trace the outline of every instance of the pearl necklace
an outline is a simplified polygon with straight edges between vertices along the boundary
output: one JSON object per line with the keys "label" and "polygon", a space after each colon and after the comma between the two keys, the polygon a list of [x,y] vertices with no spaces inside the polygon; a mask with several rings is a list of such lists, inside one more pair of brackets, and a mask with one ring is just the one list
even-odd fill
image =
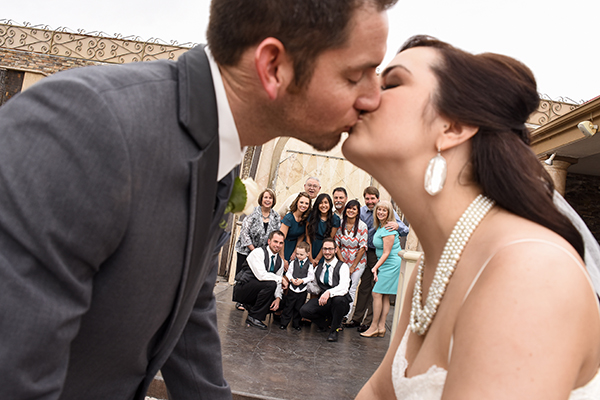
{"label": "pearl necklace", "polygon": [[424,254],[422,257],[418,270],[412,298],[412,307],[410,315],[410,327],[413,332],[419,335],[424,335],[429,328],[437,311],[450,279],[454,272],[463,250],[475,229],[496,202],[480,194],[469,206],[457,222],[446,243],[432,281],[428,294],[425,306],[422,308],[422,285],[424,270]]}

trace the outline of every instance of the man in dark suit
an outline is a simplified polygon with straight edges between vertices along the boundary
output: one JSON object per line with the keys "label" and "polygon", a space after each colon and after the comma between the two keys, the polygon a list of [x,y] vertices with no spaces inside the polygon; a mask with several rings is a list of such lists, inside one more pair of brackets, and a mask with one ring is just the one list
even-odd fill
{"label": "man in dark suit", "polygon": [[282,134],[303,140],[321,150],[335,146],[341,135],[357,122],[360,112],[377,109],[380,97],[375,69],[384,56],[387,27],[385,11],[396,0],[341,0],[318,3],[302,0],[212,0],[208,34],[209,48],[196,47],[177,60],[75,69],[46,78],[0,107],[0,378],[0,399],[143,399],[147,387],[160,368],[172,398],[231,399],[231,391],[223,377],[213,288],[216,275],[215,252],[223,238],[219,225],[230,194],[236,165],[240,162],[245,146],[262,144]]}
{"label": "man in dark suit", "polygon": [[268,329],[264,322],[269,311],[276,311],[280,308],[280,304],[283,294],[288,285],[287,279],[283,277],[284,269],[283,263],[279,253],[283,246],[285,236],[280,230],[270,232],[267,245],[253,250],[248,256],[236,278],[236,283],[233,293],[233,300],[242,303],[248,312],[247,323],[261,329]]}

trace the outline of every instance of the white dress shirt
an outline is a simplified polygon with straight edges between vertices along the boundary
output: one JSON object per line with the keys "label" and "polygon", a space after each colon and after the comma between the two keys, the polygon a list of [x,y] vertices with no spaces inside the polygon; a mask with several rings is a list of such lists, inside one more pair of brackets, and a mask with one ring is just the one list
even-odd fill
{"label": "white dress shirt", "polygon": [[246,148],[241,148],[239,136],[226,94],[221,74],[219,68],[214,59],[207,45],[204,49],[209,61],[215,93],[217,106],[219,134],[219,159],[217,180],[220,180],[228,174],[235,167],[241,163]]}
{"label": "white dress shirt", "polygon": [[[330,297],[343,296],[347,294],[349,289],[350,281],[350,274],[348,265],[345,263],[343,263],[340,268],[340,276],[338,285],[328,290]],[[332,260],[328,261],[324,260],[323,269],[319,278],[320,282],[326,283],[327,285],[331,286],[331,282],[333,281],[333,273],[336,265],[339,260],[334,256]],[[329,273],[329,282],[324,282],[325,273],[327,269],[326,264],[330,264]]]}
{"label": "white dress shirt", "polygon": [[[292,279],[294,279],[293,274],[295,264],[296,265],[295,261],[290,263],[287,271],[286,276],[290,282],[289,289],[297,293],[301,293],[307,290],[307,285],[302,289],[295,287],[291,284]],[[314,281],[315,277],[314,271],[314,267],[307,257],[304,261],[303,268],[308,267],[308,275],[304,278],[299,278],[303,280],[303,284],[307,284]]]}
{"label": "white dress shirt", "polygon": [[[282,286],[282,278],[284,270],[283,261],[280,269],[274,273],[268,272],[265,268],[265,255],[262,247],[253,250],[248,256],[246,260],[255,277],[260,281],[275,281],[277,284],[277,288],[275,292],[275,297],[282,298],[283,293]],[[276,256],[267,245],[267,249],[269,260],[274,254]]]}

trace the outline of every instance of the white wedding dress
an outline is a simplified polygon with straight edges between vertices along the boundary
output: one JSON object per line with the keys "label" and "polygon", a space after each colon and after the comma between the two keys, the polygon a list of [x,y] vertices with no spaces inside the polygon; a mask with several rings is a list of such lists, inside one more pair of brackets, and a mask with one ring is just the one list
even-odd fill
{"label": "white wedding dress", "polygon": [[[405,356],[410,327],[408,327],[397,350],[392,366],[392,382],[397,400],[441,400],[447,373],[445,369],[435,366],[430,367],[428,371],[423,374],[407,378],[406,371],[408,364]],[[593,378],[585,385],[572,391],[568,400],[600,400],[600,369]],[[553,243],[545,241],[533,239],[528,239],[510,243],[503,247],[504,248],[514,243],[531,242],[541,242],[549,244],[564,251],[576,260],[574,257],[563,248]],[[465,296],[465,300],[489,261],[493,258],[493,254],[484,264],[475,279]],[[583,272],[586,268],[577,262]]]}

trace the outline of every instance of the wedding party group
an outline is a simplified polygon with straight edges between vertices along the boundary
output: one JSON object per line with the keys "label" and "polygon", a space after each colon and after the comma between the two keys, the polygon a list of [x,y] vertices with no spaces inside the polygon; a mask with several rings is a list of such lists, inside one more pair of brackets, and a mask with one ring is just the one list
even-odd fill
{"label": "wedding party group", "polygon": [[[386,356],[356,398],[409,400],[496,399],[600,399],[600,285],[589,272],[599,269],[599,244],[567,202],[554,191],[554,183],[530,147],[530,132],[525,123],[540,101],[533,72],[517,59],[494,53],[473,54],[426,34],[410,37],[380,73],[376,72],[387,51],[388,11],[398,0],[211,0],[207,45],[195,46],[177,59],[75,68],[46,77],[0,106],[0,399],[142,399],[159,369],[172,399],[232,400],[231,388],[224,378],[214,292],[218,252],[227,238],[221,223],[246,147],[261,145],[284,134],[327,152],[349,133],[342,147],[345,158],[372,176],[389,194],[419,240],[423,255],[408,284],[402,313]],[[265,314],[283,307],[280,328],[300,328],[303,318],[314,322],[335,343],[344,320],[368,338],[386,337],[385,320],[397,273],[399,241],[408,231],[389,203],[379,200],[378,188],[366,187],[361,201],[342,201],[343,189],[321,194],[318,179],[308,179],[304,191],[294,195],[281,215],[273,210],[277,194],[266,188],[236,248],[239,263],[233,299],[248,312],[248,324],[263,329]]]}
{"label": "wedding party group", "polygon": [[263,329],[268,329],[263,321],[271,311],[280,318],[280,328],[285,330],[291,321],[293,329],[300,330],[302,320],[314,322],[321,332],[329,332],[328,341],[336,342],[343,327],[357,327],[362,337],[384,337],[386,330],[385,323],[390,307],[389,296],[396,294],[401,262],[398,253],[401,249],[399,238],[408,234],[408,227],[402,222],[389,201],[380,200],[380,191],[372,185],[363,190],[364,206],[357,200],[348,200],[347,190],[342,187],[333,188],[332,195],[320,192],[321,186],[318,178],[309,176],[304,185],[304,191],[291,195],[279,212],[274,211],[276,196],[274,191],[267,188],[258,197],[258,205],[250,215],[243,220],[236,246],[237,256],[236,283],[233,294],[237,309],[248,311],[247,324]]}

